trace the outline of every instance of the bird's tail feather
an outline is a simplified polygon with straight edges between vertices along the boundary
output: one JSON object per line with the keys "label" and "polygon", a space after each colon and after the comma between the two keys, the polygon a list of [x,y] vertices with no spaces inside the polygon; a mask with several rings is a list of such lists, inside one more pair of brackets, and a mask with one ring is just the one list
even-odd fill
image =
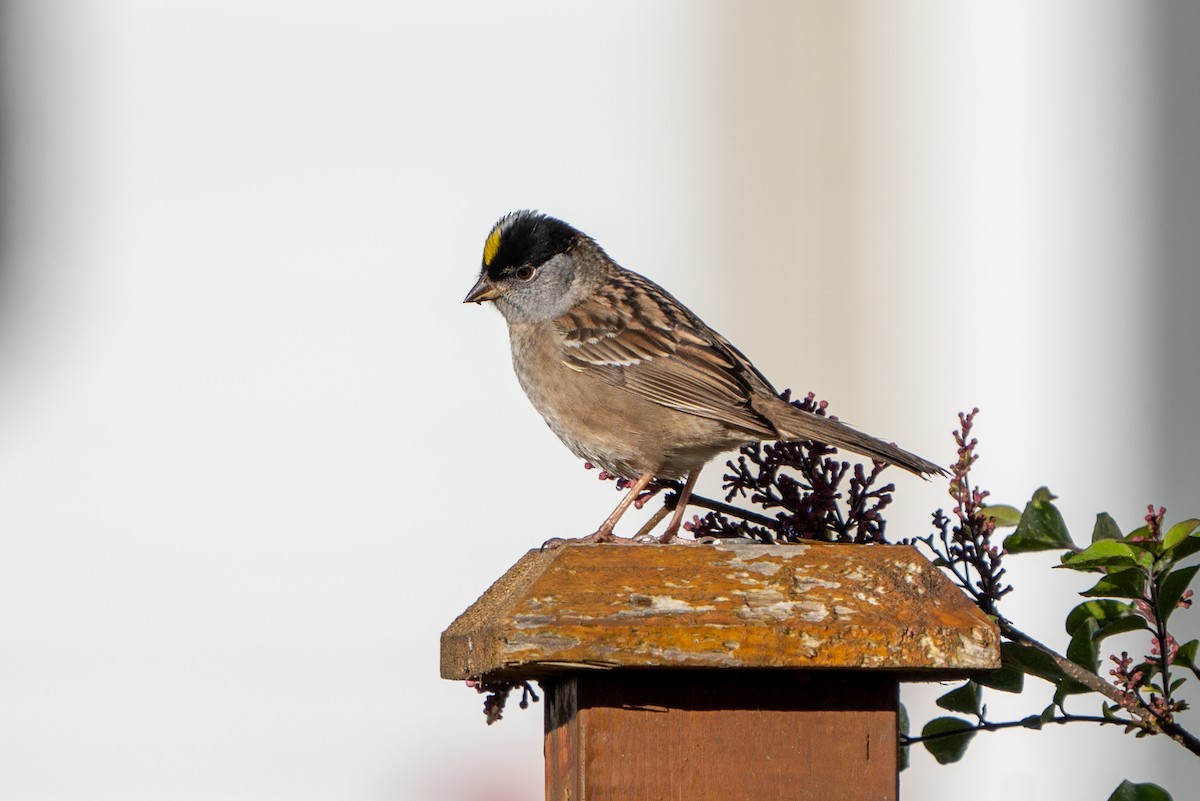
{"label": "bird's tail feather", "polygon": [[910,452],[859,431],[842,422],[796,409],[788,405],[786,413],[777,415],[774,422],[783,440],[812,440],[895,465],[923,477],[929,475],[945,475],[947,470]]}

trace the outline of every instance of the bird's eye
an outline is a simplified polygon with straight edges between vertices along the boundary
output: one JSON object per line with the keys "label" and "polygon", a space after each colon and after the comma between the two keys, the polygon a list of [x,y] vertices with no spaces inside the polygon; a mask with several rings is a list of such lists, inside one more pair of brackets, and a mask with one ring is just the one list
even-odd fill
{"label": "bird's eye", "polygon": [[526,265],[516,270],[515,274],[518,279],[522,281],[529,281],[533,276],[535,272],[533,267]]}

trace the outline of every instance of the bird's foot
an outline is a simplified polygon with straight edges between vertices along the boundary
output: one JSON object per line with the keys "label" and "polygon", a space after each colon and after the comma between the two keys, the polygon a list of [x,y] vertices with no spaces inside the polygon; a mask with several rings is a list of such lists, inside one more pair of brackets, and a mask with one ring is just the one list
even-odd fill
{"label": "bird's foot", "polygon": [[695,546],[705,544],[711,544],[711,539],[697,540],[699,539],[686,539],[679,537],[678,532],[666,532],[659,537],[654,539],[655,542],[666,545],[674,545]]}
{"label": "bird's foot", "polygon": [[540,550],[554,550],[569,543],[590,544],[632,544],[636,542],[636,538],[629,538],[617,536],[613,532],[602,528],[587,536],[572,538],[552,538],[543,543]]}
{"label": "bird's foot", "polygon": [[695,540],[684,540],[679,537],[679,533],[681,526],[681,515],[677,513],[672,519],[671,523],[656,541],[662,544],[671,544],[675,543],[686,544],[695,544]]}

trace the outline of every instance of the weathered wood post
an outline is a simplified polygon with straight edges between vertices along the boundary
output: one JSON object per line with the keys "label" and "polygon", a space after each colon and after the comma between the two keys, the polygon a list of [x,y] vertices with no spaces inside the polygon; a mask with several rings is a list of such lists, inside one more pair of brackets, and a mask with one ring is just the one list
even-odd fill
{"label": "weathered wood post", "polygon": [[767,545],[726,541],[711,545],[677,546],[568,545],[554,550],[529,552],[442,634],[441,671],[443,678],[538,679],[545,692],[546,798],[550,801],[720,801],[788,799],[897,799],[897,688],[901,679],[949,679],[1000,666],[997,628],[937,569],[910,547],[823,544]]}

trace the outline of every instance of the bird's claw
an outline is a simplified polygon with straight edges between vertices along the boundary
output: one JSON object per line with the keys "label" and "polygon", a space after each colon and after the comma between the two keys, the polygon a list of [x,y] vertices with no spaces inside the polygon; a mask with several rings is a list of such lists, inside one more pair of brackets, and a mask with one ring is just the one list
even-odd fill
{"label": "bird's claw", "polygon": [[568,538],[555,537],[544,542],[541,547],[542,551],[553,550],[568,544],[603,544],[626,545],[635,543],[636,538],[619,537],[611,532],[601,529],[587,536]]}

